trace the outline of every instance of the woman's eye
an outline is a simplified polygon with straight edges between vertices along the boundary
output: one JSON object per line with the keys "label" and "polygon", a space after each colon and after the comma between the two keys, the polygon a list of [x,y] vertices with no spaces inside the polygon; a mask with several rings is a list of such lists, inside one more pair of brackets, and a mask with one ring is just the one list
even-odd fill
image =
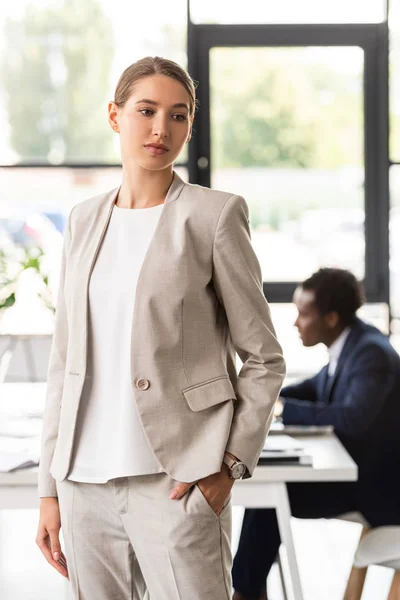
{"label": "woman's eye", "polygon": [[[144,108],[146,109],[140,109],[140,111],[139,112],[145,116],[150,116],[154,114],[154,111],[151,109]],[[175,114],[174,116],[173,114],[173,119],[181,122],[186,120],[186,116],[181,114]]]}

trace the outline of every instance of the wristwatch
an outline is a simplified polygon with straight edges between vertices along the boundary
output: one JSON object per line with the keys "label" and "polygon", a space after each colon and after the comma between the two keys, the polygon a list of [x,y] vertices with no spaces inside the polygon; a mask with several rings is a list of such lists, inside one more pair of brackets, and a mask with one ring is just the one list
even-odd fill
{"label": "wristwatch", "polygon": [[232,479],[236,480],[242,478],[246,471],[246,465],[238,460],[233,459],[229,455],[225,454],[223,460],[224,464],[228,465],[229,471],[229,475]]}

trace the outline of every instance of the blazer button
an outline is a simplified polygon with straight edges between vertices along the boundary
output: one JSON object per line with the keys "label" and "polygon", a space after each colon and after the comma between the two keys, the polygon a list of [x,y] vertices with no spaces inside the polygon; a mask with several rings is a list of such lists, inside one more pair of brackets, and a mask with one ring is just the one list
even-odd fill
{"label": "blazer button", "polygon": [[136,387],[141,390],[146,390],[149,388],[150,384],[150,383],[147,379],[141,378],[136,381]]}

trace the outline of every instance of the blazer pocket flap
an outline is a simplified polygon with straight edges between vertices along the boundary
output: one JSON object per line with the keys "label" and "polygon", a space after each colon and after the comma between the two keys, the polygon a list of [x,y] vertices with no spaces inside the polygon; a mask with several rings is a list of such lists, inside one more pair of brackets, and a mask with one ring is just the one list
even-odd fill
{"label": "blazer pocket flap", "polygon": [[213,406],[230,399],[236,399],[235,391],[229,378],[227,377],[221,377],[223,378],[214,379],[198,385],[182,390],[188,404],[192,411],[200,411]]}

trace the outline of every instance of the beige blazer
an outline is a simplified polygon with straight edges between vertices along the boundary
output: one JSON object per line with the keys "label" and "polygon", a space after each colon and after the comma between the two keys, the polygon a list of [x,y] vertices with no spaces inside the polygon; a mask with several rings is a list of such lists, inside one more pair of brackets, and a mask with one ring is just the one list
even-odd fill
{"label": "beige blazer", "polygon": [[[247,466],[247,478],[252,475],[267,434],[285,373],[285,362],[271,320],[269,307],[264,297],[259,263],[251,245],[247,205],[243,197],[185,183],[175,172],[173,182],[168,191],[158,224],[146,254],[137,285],[132,327],[131,376],[133,394],[148,441],[163,468],[174,479],[186,482],[197,480],[220,470],[225,449],[240,458]],[[88,313],[88,285],[93,266],[117,197],[118,188],[80,203],[71,210],[65,235],[53,338],[49,362],[39,473],[39,496],[57,496],[55,480],[65,480],[69,471],[78,411],[86,370]],[[235,350],[244,364],[238,375],[235,365]]]}

